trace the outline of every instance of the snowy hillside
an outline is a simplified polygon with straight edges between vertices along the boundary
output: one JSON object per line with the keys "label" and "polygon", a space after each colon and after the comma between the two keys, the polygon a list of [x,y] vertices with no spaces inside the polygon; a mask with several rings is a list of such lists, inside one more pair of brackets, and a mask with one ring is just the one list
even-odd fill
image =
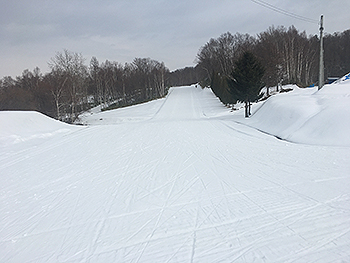
{"label": "snowy hillside", "polygon": [[26,111],[19,112],[13,111],[0,111],[0,122],[1,126],[0,133],[0,137],[3,141],[3,143],[17,143],[34,139],[39,138],[43,138],[52,136],[56,133],[64,133],[74,129],[76,129],[76,127],[71,126],[48,117],[42,114],[36,112]]}
{"label": "snowy hillside", "polygon": [[32,147],[36,147],[40,144],[45,142],[51,139],[67,135],[72,132],[80,129],[79,127],[66,124],[48,117],[38,112],[24,111],[0,111],[0,160],[12,154],[16,154],[21,151],[26,150]]}
{"label": "snowy hillside", "polygon": [[[350,146],[334,147],[312,141],[300,144],[283,141],[237,122],[244,120],[239,113],[234,115],[220,103],[210,90],[191,87],[172,88],[166,98],[144,104],[102,113],[92,112],[81,117],[81,121],[89,126],[74,126],[60,123],[37,113],[29,112],[0,112],[0,262],[282,262],[350,262]],[[263,125],[257,121],[259,116],[269,122],[267,127],[291,140],[307,139],[307,130],[296,129],[306,125],[304,121],[310,122],[309,127],[314,128],[318,120],[324,125],[328,109],[335,109],[328,97],[333,96],[338,102],[349,98],[337,87],[331,91],[327,87],[319,93],[299,96],[288,94],[269,99],[252,118],[250,125]],[[283,119],[269,119],[262,113],[269,108],[283,111],[294,124]],[[287,96],[299,103],[308,104],[294,113],[288,107]],[[324,135],[328,144],[332,143],[324,132],[314,137],[319,139]],[[338,142],[346,139],[337,134]],[[331,125],[339,125],[335,118]],[[296,136],[293,131],[300,131]]]}
{"label": "snowy hillside", "polygon": [[299,143],[323,145],[345,146],[350,146],[350,78],[348,74],[334,84],[326,85],[318,92],[317,87],[312,89],[300,89],[295,86],[293,92],[271,97],[264,104],[250,119],[243,122],[260,130],[286,140]]}

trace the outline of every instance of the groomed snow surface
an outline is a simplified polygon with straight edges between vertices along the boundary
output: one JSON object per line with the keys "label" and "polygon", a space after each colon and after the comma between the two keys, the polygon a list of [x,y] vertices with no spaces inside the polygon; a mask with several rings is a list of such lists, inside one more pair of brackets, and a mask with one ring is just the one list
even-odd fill
{"label": "groomed snow surface", "polygon": [[285,87],[294,90],[291,92],[282,94],[270,98],[256,114],[249,120],[245,121],[245,123],[268,133],[289,141],[307,144],[345,146],[350,146],[350,73],[331,85],[326,85],[319,91],[317,91],[318,87],[305,89],[299,89],[296,85]]}
{"label": "groomed snow surface", "polygon": [[292,92],[271,97],[264,104],[252,106],[255,111],[251,119],[245,121],[242,111],[232,112],[221,104],[209,89],[190,87],[172,88],[166,98],[140,105],[101,113],[86,113],[80,120],[88,126],[76,126],[64,124],[34,112],[0,112],[0,262],[350,262],[350,110],[350,85],[344,82],[324,87],[321,91],[296,89]]}

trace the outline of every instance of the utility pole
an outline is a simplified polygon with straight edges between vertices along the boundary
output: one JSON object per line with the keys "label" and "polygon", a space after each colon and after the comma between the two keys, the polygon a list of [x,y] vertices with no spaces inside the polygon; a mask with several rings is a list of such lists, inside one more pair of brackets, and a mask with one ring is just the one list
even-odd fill
{"label": "utility pole", "polygon": [[324,83],[324,57],[323,40],[323,29],[324,31],[323,24],[323,15],[321,15],[320,24],[320,54],[319,71],[319,79],[318,90],[319,90],[323,87]]}

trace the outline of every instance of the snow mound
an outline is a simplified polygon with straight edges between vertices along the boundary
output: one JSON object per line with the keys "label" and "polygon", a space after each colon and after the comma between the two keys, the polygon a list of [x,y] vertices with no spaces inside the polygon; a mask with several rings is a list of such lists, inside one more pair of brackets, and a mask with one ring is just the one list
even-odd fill
{"label": "snow mound", "polygon": [[350,84],[350,73],[348,73],[348,74],[344,76],[338,80],[333,83],[334,84]]}
{"label": "snow mound", "polygon": [[53,136],[59,133],[66,133],[78,127],[64,123],[46,116],[38,112],[30,111],[0,111],[0,145],[5,145],[14,144],[35,139],[46,138]]}
{"label": "snow mound", "polygon": [[279,138],[293,142],[309,144],[341,146],[350,146],[350,85],[350,74],[348,74],[331,85],[326,85],[319,91],[309,92],[314,89],[305,89],[295,88],[294,92],[271,97],[256,112],[251,119],[244,121],[249,125],[267,133],[274,135]]}

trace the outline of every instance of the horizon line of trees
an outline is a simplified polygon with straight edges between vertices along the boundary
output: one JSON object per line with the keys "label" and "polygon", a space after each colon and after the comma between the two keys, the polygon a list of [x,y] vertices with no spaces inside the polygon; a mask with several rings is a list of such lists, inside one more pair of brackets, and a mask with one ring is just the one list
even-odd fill
{"label": "horizon line of trees", "polygon": [[[85,64],[85,59],[81,54],[68,51],[58,52],[48,63],[51,69],[50,73],[42,74],[38,67],[32,71],[24,70],[21,76],[15,78],[5,77],[0,80],[0,110],[35,110],[60,120],[73,123],[80,113],[94,106],[99,105],[104,109],[120,107],[140,103],[165,96],[169,87],[199,83],[203,87],[211,87],[224,104],[231,104],[236,101],[229,92],[227,80],[235,69],[235,64],[244,52],[251,52],[262,64],[265,70],[262,81],[267,88],[287,84],[295,84],[304,87],[317,82],[318,78],[319,50],[319,36],[307,36],[305,32],[299,32],[294,26],[288,27],[272,27],[255,36],[237,33],[233,35],[229,32],[223,34],[216,38],[212,38],[200,48],[197,54],[195,67],[187,67],[170,72],[164,63],[148,58],[136,58],[130,63],[121,64],[107,60],[101,64],[95,56],[91,58],[89,65]],[[326,34],[324,40],[325,77],[341,77],[350,71],[350,29],[340,33]]]}
{"label": "horizon line of trees", "polygon": [[136,58],[130,63],[123,65],[117,62],[106,61],[101,63],[93,56],[88,66],[85,63],[85,59],[82,54],[66,50],[59,52],[48,62],[51,71],[43,75],[38,67],[32,71],[24,70],[22,75],[15,78],[5,77],[0,80],[0,110],[35,110],[62,121],[73,123],[77,118],[79,114],[95,106],[100,105],[102,110],[126,106],[144,102],[166,96],[169,87],[168,80],[169,70],[164,63],[148,58]]}
{"label": "horizon line of trees", "polygon": [[[262,62],[266,72],[263,79],[267,86],[274,86],[281,82],[289,84],[296,84],[305,87],[318,81],[319,57],[319,38],[317,35],[311,36],[307,36],[305,32],[300,32],[293,26],[286,28],[282,26],[278,27],[272,27],[267,30],[259,34],[255,37],[249,35],[237,33],[234,35],[228,32],[223,34],[217,39],[210,39],[205,45],[201,47],[197,55],[197,65],[206,72],[207,83],[210,84],[212,72],[228,75],[233,71],[235,61],[246,51],[250,51]],[[325,77],[338,77],[342,76],[350,71],[350,29],[341,33],[327,34],[324,37]]]}
{"label": "horizon line of trees", "polygon": [[[181,83],[188,84],[200,82],[203,87],[211,85],[213,76],[220,75],[220,78],[230,75],[235,67],[235,63],[244,52],[248,51],[253,53],[261,62],[265,69],[263,81],[267,87],[279,86],[283,84],[296,84],[303,88],[318,82],[319,58],[319,38],[317,35],[311,36],[307,36],[305,32],[300,32],[293,26],[287,28],[282,26],[276,27],[272,26],[265,31],[255,36],[237,33],[233,35],[229,32],[222,34],[217,38],[212,38],[198,50],[195,66],[179,70],[176,72]],[[332,77],[340,77],[350,72],[350,29],[343,32],[331,34],[325,34],[324,39],[324,50],[325,78]]]}
{"label": "horizon line of trees", "polygon": [[[237,65],[237,61],[247,52],[251,53],[261,63],[265,73],[261,76],[262,84],[261,88],[265,86],[268,98],[270,87],[276,87],[277,91],[284,84],[296,84],[301,87],[306,87],[311,85],[315,85],[318,81],[319,67],[319,39],[317,35],[308,37],[305,32],[300,32],[293,26],[288,28],[282,27],[272,27],[254,37],[247,34],[236,33],[235,36],[228,32],[221,35],[216,39],[210,39],[205,45],[201,47],[197,55],[197,62],[196,69],[201,71],[202,76],[200,80],[202,86],[209,86],[224,105],[234,105],[237,101],[244,102],[232,90],[232,83]],[[340,33],[336,33],[332,35],[325,35],[324,40],[325,78],[330,77],[340,77],[346,74],[350,71],[350,29]],[[248,109],[252,100],[248,102]]]}

